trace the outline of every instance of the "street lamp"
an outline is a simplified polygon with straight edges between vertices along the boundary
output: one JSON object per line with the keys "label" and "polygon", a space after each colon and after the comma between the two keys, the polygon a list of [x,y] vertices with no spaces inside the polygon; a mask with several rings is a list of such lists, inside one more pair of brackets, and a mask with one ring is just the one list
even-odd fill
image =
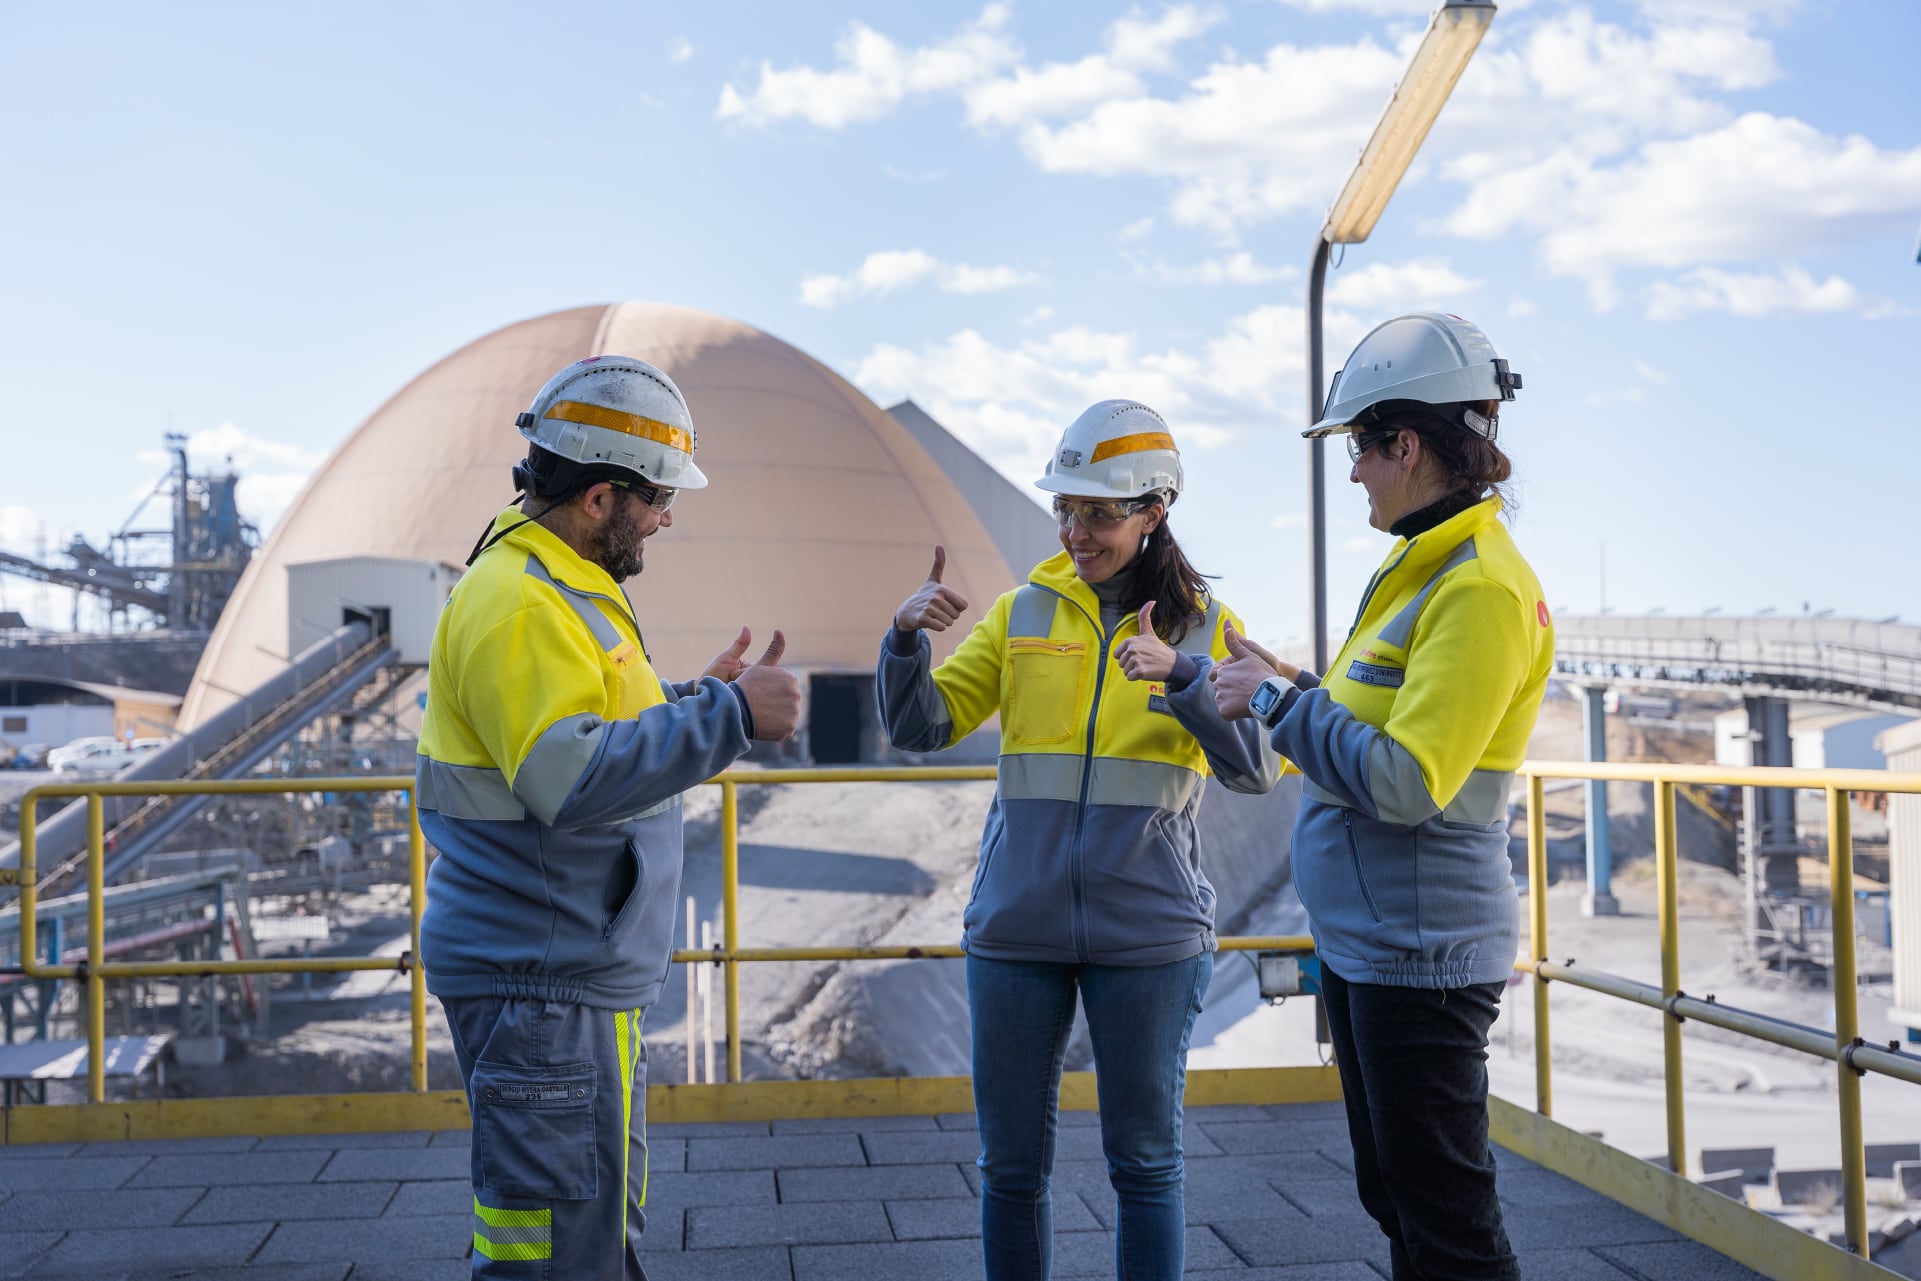
{"label": "street lamp", "polygon": [[[1324,284],[1331,245],[1360,243],[1367,239],[1493,19],[1497,6],[1490,0],[1443,0],[1432,16],[1423,40],[1316,237],[1307,290],[1308,366],[1308,426],[1321,417],[1324,397],[1322,311]],[[1310,529],[1309,593],[1312,605],[1312,636],[1315,672],[1326,675],[1328,656],[1324,440],[1309,440],[1308,522]]]}

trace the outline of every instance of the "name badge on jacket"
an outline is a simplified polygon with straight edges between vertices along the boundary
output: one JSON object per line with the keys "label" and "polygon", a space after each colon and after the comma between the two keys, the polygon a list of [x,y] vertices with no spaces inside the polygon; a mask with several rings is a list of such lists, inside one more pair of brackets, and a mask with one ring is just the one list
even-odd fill
{"label": "name badge on jacket", "polygon": [[1405,672],[1402,668],[1369,663],[1356,659],[1351,665],[1347,674],[1349,679],[1358,683],[1387,688],[1399,688],[1404,684]]}

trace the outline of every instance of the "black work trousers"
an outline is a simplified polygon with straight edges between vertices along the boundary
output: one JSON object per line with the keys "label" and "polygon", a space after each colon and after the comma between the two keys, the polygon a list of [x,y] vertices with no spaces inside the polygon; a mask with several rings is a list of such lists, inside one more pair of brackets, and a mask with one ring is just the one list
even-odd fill
{"label": "black work trousers", "polygon": [[1492,983],[1445,990],[1345,982],[1322,964],[1323,996],[1343,1088],[1360,1200],[1390,1241],[1393,1281],[1517,1281],[1521,1274],[1504,1229],[1488,1138],[1486,1050],[1488,1032],[1499,1012],[1501,984]]}

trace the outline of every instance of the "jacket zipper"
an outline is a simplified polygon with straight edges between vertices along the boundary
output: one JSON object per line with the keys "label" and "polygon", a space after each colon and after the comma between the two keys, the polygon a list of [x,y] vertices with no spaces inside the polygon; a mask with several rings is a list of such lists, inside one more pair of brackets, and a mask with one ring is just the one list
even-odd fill
{"label": "jacket zipper", "polygon": [[[1080,604],[1064,594],[1043,584],[1035,584],[1072,605],[1088,619],[1101,638],[1095,688],[1086,729],[1086,745],[1083,756],[1083,773],[1070,860],[1073,900],[1073,934],[1077,959],[1083,964],[1092,962],[1088,940],[1085,904],[1084,841],[1097,720],[1106,667],[1110,637],[1104,628]],[[1126,622],[1124,617],[1116,623],[1116,630]]]}
{"label": "jacket zipper", "polygon": [[1361,893],[1367,910],[1376,924],[1381,923],[1382,917],[1365,878],[1358,849],[1358,844],[1352,821],[1352,810],[1342,806],[1342,813],[1351,859]]}

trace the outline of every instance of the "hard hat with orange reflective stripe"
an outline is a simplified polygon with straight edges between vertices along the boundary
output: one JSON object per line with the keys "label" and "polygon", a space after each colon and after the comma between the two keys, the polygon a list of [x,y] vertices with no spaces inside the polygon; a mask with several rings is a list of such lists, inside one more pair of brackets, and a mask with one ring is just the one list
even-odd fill
{"label": "hard hat with orange reflective stripe", "polygon": [[565,492],[588,480],[638,477],[653,486],[676,489],[705,488],[707,479],[693,461],[697,440],[690,412],[681,391],[663,371],[637,358],[609,355],[579,360],[551,378],[516,422],[523,436],[552,458],[533,456],[514,473],[523,490],[551,493]]}
{"label": "hard hat with orange reflective stripe", "polygon": [[1063,434],[1037,487],[1054,493],[1116,499],[1138,498],[1161,490],[1167,493],[1170,501],[1181,492],[1183,477],[1178,451],[1169,428],[1158,413],[1137,401],[1111,400],[1096,403],[1080,415]]}

